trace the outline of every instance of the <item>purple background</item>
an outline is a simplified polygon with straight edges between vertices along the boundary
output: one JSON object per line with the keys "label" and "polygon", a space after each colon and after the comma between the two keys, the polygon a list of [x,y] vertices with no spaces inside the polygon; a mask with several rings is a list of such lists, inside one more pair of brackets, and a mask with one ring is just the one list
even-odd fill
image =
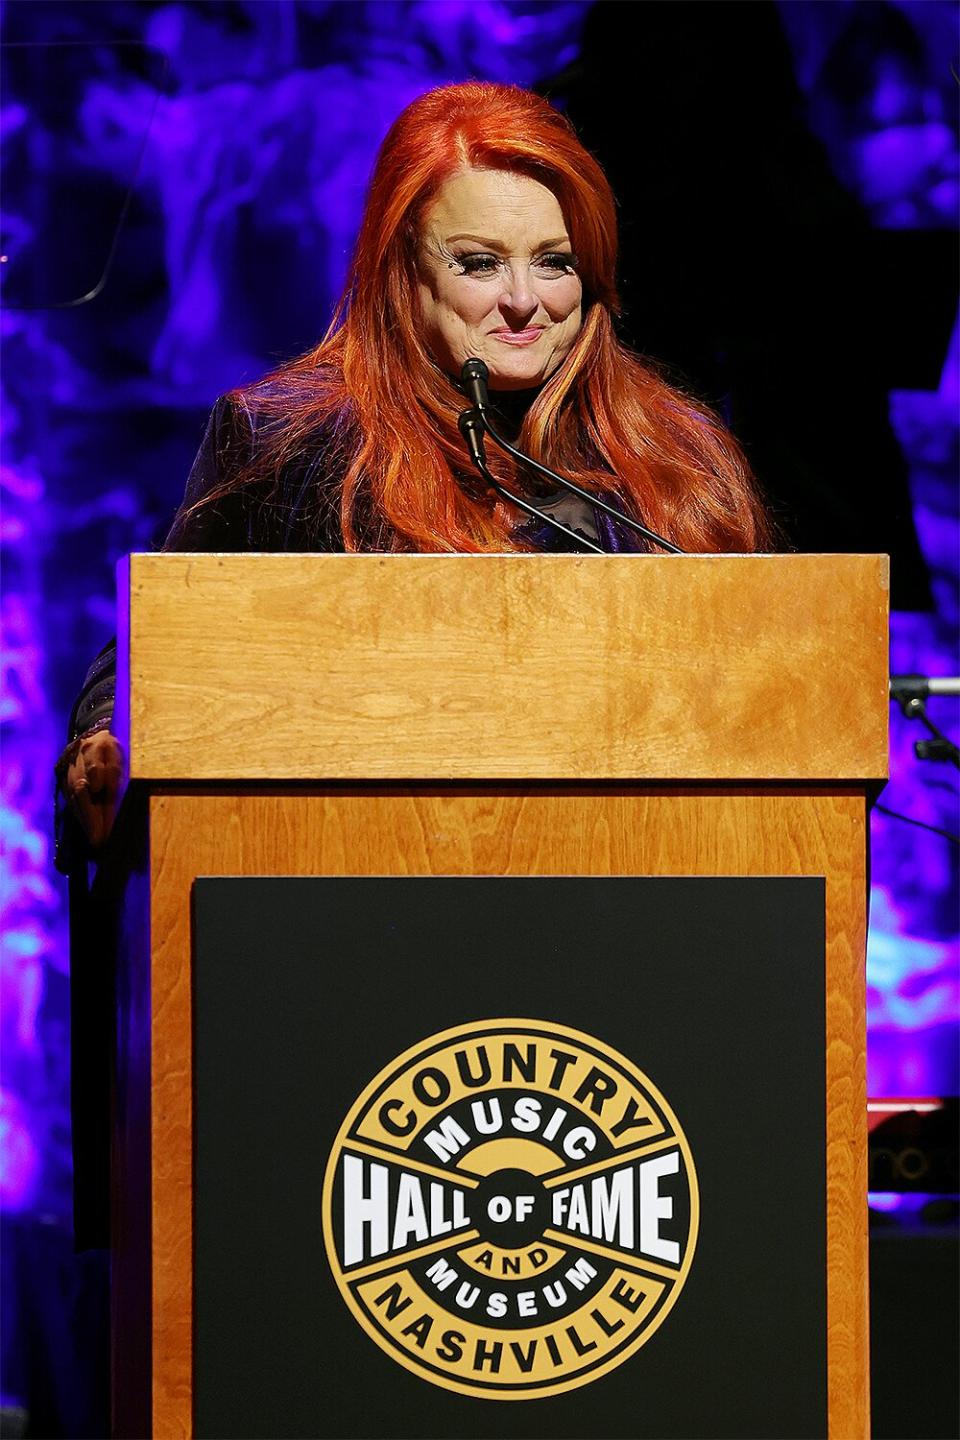
{"label": "purple background", "polygon": [[[113,632],[113,565],[122,552],[150,547],[169,521],[213,398],[316,340],[339,290],[373,155],[391,118],[415,95],[435,84],[471,77],[535,84],[573,64],[589,4],[518,0],[419,0],[276,3],[29,3],[5,6],[3,345],[4,770],[2,783],[3,1073],[0,1097],[0,1199],[7,1210],[67,1228],[70,1212],[65,888],[51,867],[52,765],[64,741],[65,718],[87,661]],[[878,229],[948,229],[956,223],[958,171],[955,86],[957,10],[936,1],[863,4],[779,4],[809,119],[837,177],[864,204]],[[869,969],[869,1091],[875,1096],[957,1093],[957,851],[946,840],[876,814]],[[898,612],[892,620],[891,670],[955,674],[958,624],[957,410],[960,397],[960,346],[955,326],[937,390],[891,393],[890,417],[909,467],[914,516],[935,599],[934,613]],[[911,745],[922,733],[893,711],[888,807],[957,831],[956,771],[914,760]],[[880,25],[879,12],[899,18],[911,38],[905,58]],[[832,61],[840,47],[856,56],[855,86],[839,86]],[[957,704],[933,700],[930,715],[956,739]]]}

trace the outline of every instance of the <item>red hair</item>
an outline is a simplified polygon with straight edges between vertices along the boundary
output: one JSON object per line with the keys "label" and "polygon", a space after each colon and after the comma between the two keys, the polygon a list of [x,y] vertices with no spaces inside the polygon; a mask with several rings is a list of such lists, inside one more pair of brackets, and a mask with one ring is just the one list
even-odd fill
{"label": "red hair", "polygon": [[[522,424],[519,447],[593,491],[613,492],[642,521],[687,551],[750,551],[769,547],[772,531],[739,447],[715,417],[672,386],[618,342],[614,332],[617,233],[614,197],[599,164],[584,150],[568,120],[535,94],[512,86],[473,82],[432,89],[408,106],[394,122],[379,151],[346,288],[327,334],[318,346],[234,397],[267,421],[249,470],[225,487],[278,473],[282,466],[309,451],[312,436],[332,437],[342,483],[336,498],[345,548],[477,552],[524,548],[512,537],[518,513],[455,477],[471,471],[456,423],[465,398],[426,350],[417,323],[417,249],[424,212],[446,180],[463,167],[510,170],[536,179],[555,193],[566,220],[584,289],[584,321],[573,347],[535,399]],[[507,486],[523,488],[512,461],[488,447],[490,467]]]}

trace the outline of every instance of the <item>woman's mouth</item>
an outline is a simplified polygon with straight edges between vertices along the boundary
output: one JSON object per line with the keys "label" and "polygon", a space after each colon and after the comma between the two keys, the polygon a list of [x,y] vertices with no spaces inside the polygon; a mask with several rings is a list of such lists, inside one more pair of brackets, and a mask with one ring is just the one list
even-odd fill
{"label": "woman's mouth", "polygon": [[536,326],[519,331],[505,329],[492,332],[494,338],[507,344],[514,345],[530,345],[540,338],[544,327]]}

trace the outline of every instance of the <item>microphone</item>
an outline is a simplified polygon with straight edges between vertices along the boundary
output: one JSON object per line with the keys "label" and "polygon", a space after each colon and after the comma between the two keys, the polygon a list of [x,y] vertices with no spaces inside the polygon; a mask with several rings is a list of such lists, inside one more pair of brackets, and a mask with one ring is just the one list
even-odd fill
{"label": "microphone", "polygon": [[914,674],[890,676],[890,698],[898,703],[903,716],[909,720],[919,720],[934,738],[915,742],[913,747],[916,757],[921,760],[947,760],[960,770],[960,748],[933,724],[926,712],[926,700],[936,695],[960,695],[960,677],[933,677]]}
{"label": "microphone", "polygon": [[915,699],[924,700],[931,696],[940,695],[960,695],[960,677],[930,677],[912,674],[890,676],[890,698],[900,701]]}
{"label": "microphone", "polygon": [[471,400],[473,408],[483,416],[489,404],[487,384],[489,372],[484,362],[477,358],[469,358],[464,363],[460,375],[461,384]]}
{"label": "microphone", "polygon": [[499,483],[490,471],[486,463],[483,441],[484,421],[481,413],[476,406],[461,412],[458,418],[458,426],[470,452],[474,464],[488,484],[500,497],[534,517],[546,523],[573,541],[581,548],[597,554],[605,554],[601,547],[566,526],[549,514],[540,510]]}
{"label": "microphone", "polygon": [[461,370],[460,382],[473,402],[473,410],[492,439],[499,447],[529,469],[549,479],[595,507],[670,553],[683,554],[681,549],[627,514],[517,449],[499,435],[489,421],[490,405],[487,384],[489,373],[485,363],[476,356],[466,359]]}

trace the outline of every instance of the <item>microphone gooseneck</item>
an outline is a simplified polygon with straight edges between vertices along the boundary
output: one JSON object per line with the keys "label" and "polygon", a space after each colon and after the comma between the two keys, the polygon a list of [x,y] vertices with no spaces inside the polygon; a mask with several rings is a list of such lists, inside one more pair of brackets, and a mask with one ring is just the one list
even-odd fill
{"label": "microphone gooseneck", "polygon": [[486,364],[476,356],[466,359],[461,370],[460,383],[472,401],[472,411],[496,445],[529,469],[550,480],[594,506],[671,554],[684,554],[680,548],[600,497],[588,491],[517,449],[502,437],[490,423],[490,403],[487,383],[489,374]]}
{"label": "microphone gooseneck", "polygon": [[582,549],[599,554],[606,553],[586,537],[569,528],[553,517],[512,492],[499,483],[487,467],[483,443],[484,419],[478,407],[472,407],[460,413],[458,426],[470,452],[473,463],[491,488],[504,500],[549,525],[567,537]]}

